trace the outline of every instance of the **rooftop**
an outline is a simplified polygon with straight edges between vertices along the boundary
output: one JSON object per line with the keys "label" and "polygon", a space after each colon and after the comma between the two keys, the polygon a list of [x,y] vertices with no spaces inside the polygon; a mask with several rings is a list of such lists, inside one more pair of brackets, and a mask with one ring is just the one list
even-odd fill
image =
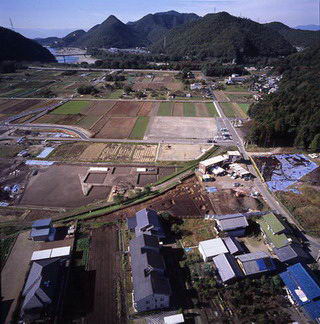
{"label": "rooftop", "polygon": [[221,238],[214,238],[216,239],[212,239],[204,241],[199,242],[199,248],[201,247],[206,257],[209,258],[220,254],[227,253],[229,252],[224,242]]}
{"label": "rooftop", "polygon": [[243,276],[243,274],[241,270],[234,257],[228,253],[226,254],[221,254],[213,258],[213,261],[219,273],[220,277],[223,282],[226,282],[232,279]]}
{"label": "rooftop", "polygon": [[220,156],[216,156],[206,160],[200,162],[201,165],[208,166],[223,162],[224,161],[228,160],[228,155],[218,155]]}
{"label": "rooftop", "polygon": [[283,247],[274,249],[275,254],[276,254],[281,262],[285,262],[296,258],[309,259],[310,257],[302,248],[302,247],[297,244],[295,244],[293,243]]}
{"label": "rooftop", "polygon": [[43,219],[37,220],[32,223],[32,227],[34,228],[41,227],[47,227],[51,226],[52,220],[51,218],[46,218],[48,219]]}
{"label": "rooftop", "polygon": [[235,229],[240,228],[244,228],[248,226],[249,226],[248,222],[246,217],[240,214],[241,215],[234,214],[236,215],[228,215],[234,217],[219,218],[221,219],[217,218],[216,219],[219,226],[222,231],[226,231]]}
{"label": "rooftop", "polygon": [[286,286],[297,305],[301,306],[311,301],[312,300],[320,297],[320,287],[313,273],[305,266],[300,263],[298,263],[288,267],[286,271],[281,273],[280,276],[282,280]]}

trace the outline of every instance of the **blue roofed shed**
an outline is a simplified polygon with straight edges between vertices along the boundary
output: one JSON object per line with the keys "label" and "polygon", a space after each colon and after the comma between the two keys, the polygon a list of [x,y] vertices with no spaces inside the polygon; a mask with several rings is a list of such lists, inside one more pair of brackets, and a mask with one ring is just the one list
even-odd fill
{"label": "blue roofed shed", "polygon": [[52,219],[50,218],[46,218],[48,219],[41,219],[37,220],[32,223],[32,228],[42,228],[51,227],[52,225]]}

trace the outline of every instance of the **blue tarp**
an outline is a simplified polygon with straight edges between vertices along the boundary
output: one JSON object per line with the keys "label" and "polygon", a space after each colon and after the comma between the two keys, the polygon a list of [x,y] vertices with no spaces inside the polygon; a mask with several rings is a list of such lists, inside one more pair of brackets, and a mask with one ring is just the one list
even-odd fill
{"label": "blue tarp", "polygon": [[279,162],[279,167],[275,170],[274,170],[270,181],[266,181],[271,191],[283,191],[300,180],[304,176],[318,168],[317,164],[309,160],[305,155],[301,154],[285,154],[281,155],[273,155]]}
{"label": "blue tarp", "polygon": [[36,157],[39,158],[45,158],[49,156],[50,154],[50,153],[55,149],[51,147],[47,147],[45,148],[44,148],[42,152]]}
{"label": "blue tarp", "polygon": [[320,300],[317,301],[308,303],[302,306],[303,310],[308,314],[310,318],[314,321],[318,320],[319,322],[320,316]]}
{"label": "blue tarp", "polygon": [[268,269],[268,268],[265,263],[264,259],[258,259],[256,262],[258,266],[260,271],[264,271]]}

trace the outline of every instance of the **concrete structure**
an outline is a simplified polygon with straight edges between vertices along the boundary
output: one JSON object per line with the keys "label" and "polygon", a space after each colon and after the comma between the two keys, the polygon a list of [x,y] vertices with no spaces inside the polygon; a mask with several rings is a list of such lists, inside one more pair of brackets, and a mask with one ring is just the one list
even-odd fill
{"label": "concrete structure", "polygon": [[228,253],[225,254],[221,254],[213,258],[213,262],[217,270],[222,281],[225,283],[238,279],[244,276],[234,256]]}
{"label": "concrete structure", "polygon": [[285,285],[288,295],[290,302],[304,312],[309,319],[317,323],[320,323],[320,287],[319,283],[314,275],[307,266],[298,263],[288,267],[286,271],[280,274],[280,276]]}
{"label": "concrete structure", "polygon": [[207,262],[212,260],[212,258],[220,254],[228,253],[229,251],[224,242],[221,238],[217,238],[213,239],[199,242],[199,246],[198,247],[200,254],[201,254],[204,261]]}
{"label": "concrete structure", "polygon": [[273,271],[277,268],[273,260],[267,253],[263,252],[253,252],[255,253],[250,253],[237,256],[236,257],[237,260],[239,265],[243,272],[246,276],[256,275],[267,272]]}
{"label": "concrete structure", "polygon": [[137,312],[160,309],[169,307],[170,301],[171,290],[169,281],[165,274],[165,265],[162,255],[159,253],[160,249],[158,238],[153,235],[142,234],[131,240],[129,248],[130,250],[133,285],[133,305]]}
{"label": "concrete structure", "polygon": [[216,228],[217,232],[225,231],[228,235],[236,237],[239,236],[244,236],[246,228],[249,226],[246,216],[242,214],[229,214],[225,215],[213,215],[214,220],[215,218],[216,224]]}

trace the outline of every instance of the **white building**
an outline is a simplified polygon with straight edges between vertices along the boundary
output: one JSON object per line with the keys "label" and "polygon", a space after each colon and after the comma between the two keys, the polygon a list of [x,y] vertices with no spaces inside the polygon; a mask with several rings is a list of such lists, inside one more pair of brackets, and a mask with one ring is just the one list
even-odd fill
{"label": "white building", "polygon": [[229,158],[228,155],[220,155],[200,162],[199,164],[199,168],[200,172],[205,173],[207,172],[209,168],[216,166],[220,166],[225,162],[227,162]]}
{"label": "white building", "polygon": [[212,258],[220,254],[228,253],[229,251],[224,242],[221,238],[214,238],[216,239],[212,239],[204,241],[199,242],[199,246],[198,247],[200,254],[201,254],[204,261],[207,262],[212,260]]}

